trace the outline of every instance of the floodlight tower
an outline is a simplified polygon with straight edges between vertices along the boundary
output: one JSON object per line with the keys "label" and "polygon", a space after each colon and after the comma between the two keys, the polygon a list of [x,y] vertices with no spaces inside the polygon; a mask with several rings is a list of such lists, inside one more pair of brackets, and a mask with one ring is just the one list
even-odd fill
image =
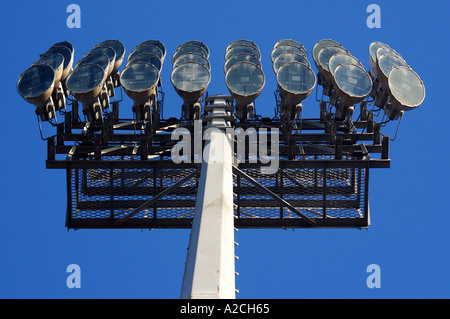
{"label": "floodlight tower", "polygon": [[[389,142],[395,139],[403,114],[418,107],[425,99],[425,88],[422,80],[398,53],[379,41],[369,46],[370,68],[367,72],[362,63],[340,44],[332,39],[319,40],[314,47],[311,54],[319,73],[314,74],[304,46],[290,38],[275,43],[271,56],[277,82],[275,116],[264,117],[257,114],[254,102],[264,88],[266,76],[262,69],[261,54],[257,45],[249,40],[234,41],[226,48],[224,69],[226,85],[231,95],[205,95],[211,77],[208,47],[201,41],[189,41],[179,46],[172,57],[171,83],[183,101],[180,117],[164,119],[161,112],[164,99],[161,72],[166,55],[166,48],[159,40],[147,40],[137,45],[128,56],[124,70],[119,70],[126,50],[119,40],[106,40],[97,45],[72,67],[74,49],[69,42],[58,42],[18,78],[17,91],[28,102],[34,105],[42,138],[47,141],[47,169],[66,169],[67,183],[66,225],[68,229],[179,228],[191,230],[181,293],[182,298],[235,298],[234,229],[243,228],[367,228],[370,224],[369,201],[369,173],[373,168],[390,168]],[[318,118],[303,118],[303,102],[315,90],[320,113]],[[133,119],[119,117],[119,104],[124,104],[115,92],[123,89],[132,101]],[[394,139],[380,132],[389,121],[399,121]],[[41,123],[56,127],[56,135],[43,138]],[[181,145],[180,161],[175,162],[172,151]],[[82,105],[84,117],[78,115],[79,101]],[[248,149],[241,153],[243,141]],[[380,112],[384,119],[376,120]]]}

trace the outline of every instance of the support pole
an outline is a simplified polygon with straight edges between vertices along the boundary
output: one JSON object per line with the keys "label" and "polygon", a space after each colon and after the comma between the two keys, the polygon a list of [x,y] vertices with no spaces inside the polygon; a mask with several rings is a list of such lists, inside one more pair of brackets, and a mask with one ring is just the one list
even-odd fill
{"label": "support pole", "polygon": [[181,299],[235,299],[234,235],[233,192],[232,158],[233,152],[232,136],[228,136],[217,127],[223,128],[229,126],[224,116],[226,104],[225,99],[214,99],[209,129],[204,132],[210,138],[205,147],[197,194],[195,213],[192,226],[181,293]]}

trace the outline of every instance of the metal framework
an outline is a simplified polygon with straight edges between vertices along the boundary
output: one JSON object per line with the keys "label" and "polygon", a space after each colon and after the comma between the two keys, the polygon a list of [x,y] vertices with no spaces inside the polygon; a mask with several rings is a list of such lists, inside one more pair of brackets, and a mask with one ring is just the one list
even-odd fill
{"label": "metal framework", "polygon": [[[194,133],[193,122],[175,118],[144,121],[133,119],[118,119],[119,103],[114,101],[112,111],[106,115],[104,121],[99,123],[82,121],[78,114],[79,102],[73,101],[65,114],[65,122],[57,125],[57,135],[47,139],[48,147],[47,169],[65,169],[67,173],[67,208],[66,225],[69,229],[98,228],[191,228],[194,214],[201,163],[174,163],[171,158],[171,149],[177,141],[172,141],[171,134],[174,129],[183,127]],[[325,102],[320,102],[320,118],[303,119],[286,123],[278,117],[270,118],[259,117],[246,121],[238,121],[231,112],[234,108],[232,97],[221,96],[226,102],[226,108],[230,112],[222,117],[231,123],[234,128],[253,128],[258,132],[262,129],[279,129],[279,170],[274,174],[262,174],[260,170],[262,164],[245,161],[233,166],[234,225],[238,228],[292,228],[315,227],[364,228],[370,226],[369,205],[369,171],[373,168],[386,168],[390,167],[389,150],[389,138],[380,133],[380,124],[373,120],[372,113],[367,110],[366,103],[362,103],[358,121],[335,121]],[[217,96],[206,96],[203,107],[203,130],[213,118],[211,105]]]}

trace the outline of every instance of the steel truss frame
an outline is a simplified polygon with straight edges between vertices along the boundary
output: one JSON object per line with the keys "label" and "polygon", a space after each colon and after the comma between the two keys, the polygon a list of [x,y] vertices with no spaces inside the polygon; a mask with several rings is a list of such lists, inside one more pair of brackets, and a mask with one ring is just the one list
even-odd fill
{"label": "steel truss frame", "polygon": [[[119,103],[114,106],[114,112],[102,123],[89,123],[78,119],[78,104],[75,100],[72,104],[72,111],[66,113],[66,121],[58,125],[56,136],[48,138],[48,157],[45,166],[50,169],[65,169],[67,176],[67,206],[66,225],[69,229],[90,228],[191,228],[200,169],[200,163],[174,163],[169,155],[176,141],[171,141],[171,134],[175,128],[184,127],[193,133],[194,127],[192,123],[173,118],[152,123],[133,120],[117,119]],[[233,168],[233,180],[235,228],[323,228],[328,227],[351,228],[364,228],[370,226],[369,205],[369,170],[373,168],[386,168],[390,167],[389,150],[389,138],[380,134],[380,124],[373,121],[371,113],[362,106],[360,121],[335,122],[330,114],[321,107],[321,117],[316,119],[303,119],[288,127],[278,119],[260,118],[245,122],[238,121],[233,117],[228,118],[235,128],[280,129],[279,167],[276,173],[271,175],[261,174],[261,163],[243,162]],[[204,108],[204,129],[211,116],[207,113],[214,98],[206,96]],[[225,97],[229,109],[233,108],[231,97]],[[379,154],[379,158],[371,158],[375,154]]]}

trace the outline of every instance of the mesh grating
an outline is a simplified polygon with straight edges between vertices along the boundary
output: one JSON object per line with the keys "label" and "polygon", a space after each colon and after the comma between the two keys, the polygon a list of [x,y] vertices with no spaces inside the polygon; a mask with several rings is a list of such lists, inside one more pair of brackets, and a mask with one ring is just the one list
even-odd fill
{"label": "mesh grating", "polygon": [[[278,173],[270,175],[262,174],[260,168],[244,168],[240,170],[260,185],[256,187],[250,180],[238,175],[233,176],[236,226],[243,228],[316,227],[368,227],[368,168],[355,167],[329,168],[324,167],[320,168],[280,168]],[[68,187],[69,199],[67,222],[68,228],[114,228],[118,227],[139,228],[189,228],[193,219],[197,186],[197,176],[190,177],[175,189],[174,185],[194,172],[196,168],[73,168],[68,170]],[[143,209],[135,210],[162,192],[172,190]],[[280,199],[290,203],[296,210],[289,209]],[[314,226],[305,222],[305,217],[315,221]],[[120,223],[123,218],[127,218],[126,222]]]}

